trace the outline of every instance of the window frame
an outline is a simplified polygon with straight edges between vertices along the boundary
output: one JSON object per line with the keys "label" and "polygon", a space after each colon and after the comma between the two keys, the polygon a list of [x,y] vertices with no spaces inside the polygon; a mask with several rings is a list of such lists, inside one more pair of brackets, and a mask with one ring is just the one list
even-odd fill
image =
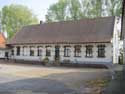
{"label": "window frame", "polygon": [[105,47],[107,47],[103,44],[101,44],[97,46],[98,48],[98,56],[96,57],[101,58],[105,58],[106,57],[105,54]]}
{"label": "window frame", "polygon": [[70,57],[71,55],[71,48],[70,47],[72,46],[64,46],[64,57]]}
{"label": "window frame", "polygon": [[81,53],[82,51],[81,50],[82,46],[80,45],[75,45],[74,48],[74,57],[81,57]]}
{"label": "window frame", "polygon": [[37,49],[37,56],[42,56],[43,51],[42,47],[43,48],[42,46],[38,46]]}
{"label": "window frame", "polygon": [[16,48],[17,50],[16,55],[19,56],[20,56],[21,48],[22,47],[18,46]]}
{"label": "window frame", "polygon": [[11,50],[11,55],[14,56],[14,49]]}
{"label": "window frame", "polygon": [[23,56],[27,56],[27,46],[23,46]]}
{"label": "window frame", "polygon": [[36,48],[34,46],[30,46],[30,56],[35,56],[35,52],[34,48]]}
{"label": "window frame", "polygon": [[51,46],[46,46],[46,55],[47,57],[51,57]]}
{"label": "window frame", "polygon": [[88,45],[84,46],[86,47],[86,56],[84,57],[91,58],[93,57],[93,45]]}

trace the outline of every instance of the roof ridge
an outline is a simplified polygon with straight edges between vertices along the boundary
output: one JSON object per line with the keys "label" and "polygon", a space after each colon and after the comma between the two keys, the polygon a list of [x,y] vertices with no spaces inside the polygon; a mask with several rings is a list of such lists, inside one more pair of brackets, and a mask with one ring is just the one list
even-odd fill
{"label": "roof ridge", "polygon": [[91,20],[91,21],[99,19],[104,19],[111,18],[115,18],[115,16],[104,16],[106,17],[102,17],[90,18],[84,18],[77,20],[71,20],[59,21],[55,22],[57,21],[53,22],[44,22],[41,24],[33,24],[25,26],[23,26],[24,28],[27,27],[34,26],[38,26],[42,25],[51,24],[62,23],[75,22],[84,21],[85,19],[85,21],[89,20],[87,21]]}

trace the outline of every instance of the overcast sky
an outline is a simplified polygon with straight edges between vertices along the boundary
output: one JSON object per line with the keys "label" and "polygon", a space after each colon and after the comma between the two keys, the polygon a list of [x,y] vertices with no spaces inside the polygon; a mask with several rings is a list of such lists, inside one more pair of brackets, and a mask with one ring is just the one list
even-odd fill
{"label": "overcast sky", "polygon": [[0,0],[0,10],[3,6],[13,4],[19,4],[27,6],[28,8],[32,10],[34,14],[38,17],[39,20],[43,20],[44,22],[45,18],[45,15],[47,11],[47,10],[51,4],[55,3],[59,0]]}

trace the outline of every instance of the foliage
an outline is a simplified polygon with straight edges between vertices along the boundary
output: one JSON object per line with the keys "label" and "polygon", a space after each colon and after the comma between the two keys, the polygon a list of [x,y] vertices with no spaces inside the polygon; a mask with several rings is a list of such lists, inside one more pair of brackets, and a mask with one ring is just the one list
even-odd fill
{"label": "foliage", "polygon": [[48,10],[48,14],[46,16],[47,21],[49,21],[49,22],[54,20],[58,20],[63,21],[61,20],[66,20],[66,14],[65,16],[66,12],[66,10],[65,12],[67,5],[67,0],[61,0],[55,4],[51,5],[49,9]]}
{"label": "foliage", "polygon": [[121,14],[122,10],[121,11],[122,5],[122,0],[110,0],[111,4],[111,7],[109,8],[110,12],[109,10],[110,16],[112,15],[119,16],[121,16],[118,14]]}
{"label": "foliage", "polygon": [[8,35],[8,38],[10,38],[23,26],[37,23],[38,21],[34,14],[31,12],[31,10],[24,6],[20,5],[15,5],[11,4],[13,5],[5,6],[3,7],[1,12],[2,14],[2,23],[4,31],[6,31]]}
{"label": "foliage", "polygon": [[46,56],[43,61],[43,65],[45,65],[49,62],[49,58]]}
{"label": "foliage", "polygon": [[82,17],[80,16],[82,15],[81,12],[80,8],[81,9],[80,5],[81,6],[79,1],[77,0],[69,0],[68,4],[69,4],[68,8],[69,6],[69,12],[70,14],[69,19],[74,20],[76,20]]}
{"label": "foliage", "polygon": [[122,4],[121,0],[59,0],[58,2],[50,6],[46,15],[46,20],[47,22],[58,21],[72,20],[76,20],[84,18],[92,18],[106,16],[120,16],[121,14],[121,6]]}

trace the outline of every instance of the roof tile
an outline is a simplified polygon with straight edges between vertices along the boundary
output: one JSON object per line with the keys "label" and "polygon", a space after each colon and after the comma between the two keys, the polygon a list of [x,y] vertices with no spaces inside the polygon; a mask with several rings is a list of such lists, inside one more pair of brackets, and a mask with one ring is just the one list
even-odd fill
{"label": "roof tile", "polygon": [[103,17],[105,18],[88,19],[84,19],[76,21],[65,21],[59,22],[47,23],[39,24],[35,25],[25,26],[18,32],[15,35],[8,43],[9,44],[17,44],[34,43],[77,43],[94,42],[110,42],[112,37],[114,26],[114,18],[116,17]]}

